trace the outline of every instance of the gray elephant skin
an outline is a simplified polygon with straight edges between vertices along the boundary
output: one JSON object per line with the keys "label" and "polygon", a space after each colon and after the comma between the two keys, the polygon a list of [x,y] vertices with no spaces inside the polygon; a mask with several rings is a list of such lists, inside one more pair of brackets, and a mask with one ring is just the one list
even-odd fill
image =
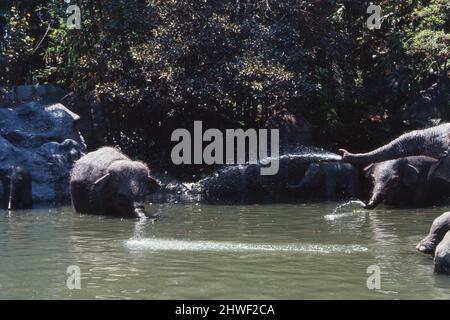
{"label": "gray elephant skin", "polygon": [[418,207],[434,203],[446,195],[448,188],[448,184],[444,181],[440,181],[434,178],[429,178],[429,170],[440,161],[433,158],[425,156],[413,156],[393,160],[390,160],[372,164],[364,168],[365,176],[371,181],[373,186],[371,194],[366,206],[367,209],[372,209],[382,202],[393,205],[412,206]]}
{"label": "gray elephant skin", "polygon": [[318,162],[309,164],[302,180],[297,185],[288,185],[288,188],[295,190],[297,194],[310,194],[309,198],[314,198],[317,200],[336,200],[346,198],[357,197],[359,188],[359,176],[358,171],[352,164],[341,162]]}
{"label": "gray elephant skin", "polygon": [[77,212],[121,217],[138,218],[142,218],[148,216],[144,208],[145,200],[146,196],[153,192],[158,188],[158,184],[150,175],[149,169],[144,163],[131,160],[113,147],[104,147],[92,152],[88,153],[76,162],[71,173],[70,184],[70,188],[73,205]]}
{"label": "gray elephant skin", "polygon": [[436,177],[450,182],[450,157],[449,153],[450,143],[450,123],[441,124],[441,125],[421,130],[415,130],[404,134],[383,146],[370,152],[355,154],[351,153],[344,149],[339,149],[343,156],[341,160],[353,163],[368,163],[379,162],[404,157],[421,155],[433,157],[440,160],[430,170],[430,176]]}
{"label": "gray elephant skin", "polygon": [[8,168],[0,169],[0,177],[3,187],[2,204],[2,208],[7,210],[28,209],[32,207],[32,179],[30,174],[25,168],[18,166],[13,166]]}
{"label": "gray elephant skin", "polygon": [[434,271],[437,273],[443,273],[450,274],[450,212],[446,212],[433,221],[429,234],[418,243],[416,247],[420,252],[434,256]]}

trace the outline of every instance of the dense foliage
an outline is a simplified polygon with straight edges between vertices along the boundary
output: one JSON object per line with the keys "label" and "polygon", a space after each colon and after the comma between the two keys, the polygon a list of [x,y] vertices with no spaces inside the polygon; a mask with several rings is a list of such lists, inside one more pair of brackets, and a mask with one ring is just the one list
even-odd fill
{"label": "dense foliage", "polygon": [[[448,89],[450,46],[450,5],[448,0],[378,0],[383,10],[382,29],[369,30],[366,26],[368,1],[342,0],[196,0],[83,0],[71,1],[81,7],[82,30],[66,29],[66,4],[63,0],[35,1],[1,1],[0,24],[2,34],[0,84],[6,87],[18,84],[57,82],[75,91],[87,91],[96,88],[108,110],[109,140],[132,149],[135,154],[148,159],[154,154],[166,153],[171,132],[174,128],[192,125],[192,119],[203,119],[209,127],[259,127],[275,112],[284,109],[308,120],[313,126],[317,144],[332,148],[344,146],[354,150],[366,150],[409,126],[402,113],[405,107],[436,82]],[[449,120],[448,102],[437,113],[440,121]]]}

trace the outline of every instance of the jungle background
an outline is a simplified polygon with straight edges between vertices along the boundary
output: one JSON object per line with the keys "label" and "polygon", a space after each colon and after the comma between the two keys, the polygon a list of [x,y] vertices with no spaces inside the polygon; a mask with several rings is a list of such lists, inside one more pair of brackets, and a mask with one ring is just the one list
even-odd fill
{"label": "jungle background", "polygon": [[366,151],[381,144],[407,130],[429,126],[449,121],[450,116],[449,79],[448,63],[450,58],[450,2],[446,0],[386,0],[374,2],[383,8],[381,29],[369,30],[366,25],[368,1],[296,0],[109,0],[71,0],[81,8],[82,29],[69,30],[66,25],[68,4],[61,0],[37,1],[15,1],[1,0],[0,5],[0,86],[3,93],[16,85],[56,83],[71,92],[64,103],[76,113],[94,115],[93,138],[88,139],[88,148],[93,149],[103,144],[117,145],[130,155],[144,160],[159,168],[178,170],[170,167],[171,133],[176,128],[191,127],[194,120],[203,120],[204,127],[227,128],[287,127],[282,138],[290,143],[309,143],[335,151],[341,146],[353,151]]}

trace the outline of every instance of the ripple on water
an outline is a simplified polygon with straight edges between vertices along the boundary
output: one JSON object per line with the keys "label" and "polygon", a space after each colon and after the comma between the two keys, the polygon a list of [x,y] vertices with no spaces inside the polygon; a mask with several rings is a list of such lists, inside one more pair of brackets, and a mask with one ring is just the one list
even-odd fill
{"label": "ripple on water", "polygon": [[325,253],[342,253],[365,252],[369,248],[359,245],[347,245],[325,244],[282,244],[278,245],[264,244],[241,243],[231,242],[200,241],[144,238],[146,239],[130,239],[125,242],[125,246],[132,250],[170,251],[203,251],[226,252],[272,252]]}

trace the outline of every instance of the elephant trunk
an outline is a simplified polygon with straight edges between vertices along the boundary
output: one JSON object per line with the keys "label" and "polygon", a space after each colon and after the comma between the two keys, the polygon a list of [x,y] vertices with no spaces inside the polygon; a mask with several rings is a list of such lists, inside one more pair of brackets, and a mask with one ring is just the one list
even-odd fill
{"label": "elephant trunk", "polygon": [[365,205],[364,208],[367,209],[373,209],[377,207],[382,201],[383,200],[383,196],[381,192],[377,190],[374,190],[370,199]]}
{"label": "elephant trunk", "polygon": [[386,145],[367,153],[353,154],[343,149],[339,149],[343,154],[342,161],[353,163],[373,163],[410,156],[423,155],[440,158],[447,155],[450,143],[450,124],[444,124],[442,125],[422,130],[417,130],[406,133],[397,138]]}
{"label": "elephant trunk", "polygon": [[364,206],[365,209],[372,209],[376,208],[381,201],[381,199],[377,199],[375,200],[371,200],[367,203]]}

